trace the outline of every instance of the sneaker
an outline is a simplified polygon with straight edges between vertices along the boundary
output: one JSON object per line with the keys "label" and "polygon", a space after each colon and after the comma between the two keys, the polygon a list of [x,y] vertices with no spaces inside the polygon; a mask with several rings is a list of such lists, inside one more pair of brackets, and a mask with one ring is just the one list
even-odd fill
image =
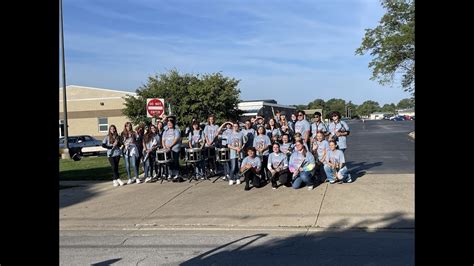
{"label": "sneaker", "polygon": [[330,180],[329,183],[331,184],[333,184],[337,181],[333,180]]}
{"label": "sneaker", "polygon": [[146,183],[150,182],[152,178],[151,177],[147,177],[145,180],[145,184]]}
{"label": "sneaker", "polygon": [[277,189],[277,187],[272,185],[272,189],[275,190]]}
{"label": "sneaker", "polygon": [[347,183],[351,183],[352,181],[351,175],[349,173],[346,181]]}
{"label": "sneaker", "polygon": [[133,180],[132,179],[128,179],[127,185],[128,184],[132,184],[133,182]]}
{"label": "sneaker", "polygon": [[309,190],[313,190],[313,186],[308,186],[307,189]]}
{"label": "sneaker", "polygon": [[226,176],[224,176],[223,175],[222,180],[226,180]]}
{"label": "sneaker", "polygon": [[238,185],[242,184],[241,183],[240,179],[237,179],[236,184]]}
{"label": "sneaker", "polygon": [[120,185],[118,183],[117,180],[114,179],[113,182],[113,186],[115,187]]}
{"label": "sneaker", "polygon": [[117,179],[117,183],[121,186],[125,185],[124,184],[121,179]]}
{"label": "sneaker", "polygon": [[142,183],[141,182],[139,178],[136,178],[136,183],[138,184]]}
{"label": "sneaker", "polygon": [[168,175],[167,180],[171,180],[172,179],[171,175]]}
{"label": "sneaker", "polygon": [[178,179],[178,175],[175,175],[173,178],[173,180],[177,180]]}
{"label": "sneaker", "polygon": [[229,180],[229,185],[233,185],[234,183],[234,181],[233,180]]}
{"label": "sneaker", "polygon": [[250,190],[250,187],[247,183],[244,189],[246,191]]}

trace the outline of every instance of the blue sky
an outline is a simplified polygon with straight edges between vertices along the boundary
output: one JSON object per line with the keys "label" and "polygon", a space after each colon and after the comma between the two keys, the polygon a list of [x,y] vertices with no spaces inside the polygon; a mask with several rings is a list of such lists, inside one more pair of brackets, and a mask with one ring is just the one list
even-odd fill
{"label": "blue sky", "polygon": [[63,0],[67,80],[68,84],[132,91],[144,84],[149,76],[176,68],[179,72],[198,74],[220,72],[224,75],[240,79],[241,100],[273,98],[282,104],[305,104],[317,98],[341,98],[359,105],[366,100],[374,100],[382,104],[395,102],[411,96],[398,86],[382,86],[370,80],[371,70],[367,67],[371,56],[355,56],[355,50],[360,44],[366,28],[373,28],[384,13],[378,0],[309,0],[305,1],[187,0],[129,0]]}

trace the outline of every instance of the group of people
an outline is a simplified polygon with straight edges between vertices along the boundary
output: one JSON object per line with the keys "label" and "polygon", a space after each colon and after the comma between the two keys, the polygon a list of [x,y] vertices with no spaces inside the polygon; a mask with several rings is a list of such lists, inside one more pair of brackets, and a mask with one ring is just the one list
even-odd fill
{"label": "group of people", "polygon": [[[221,126],[215,125],[215,115],[210,115],[203,129],[195,118],[190,127],[186,128],[188,140],[186,151],[200,151],[203,158],[192,165],[195,178],[206,179],[206,173],[215,174],[218,168],[216,162],[224,169],[223,179],[228,180],[229,185],[239,184],[245,182],[245,190],[249,190],[253,187],[258,188],[267,182],[271,183],[273,189],[283,186],[296,188],[307,187],[309,191],[319,182],[340,183],[344,182],[351,183],[352,179],[347,169],[344,154],[347,148],[347,137],[350,133],[350,129],[346,122],[341,120],[340,112],[331,112],[331,122],[325,124],[322,120],[321,113],[315,112],[310,123],[305,119],[306,113],[300,109],[287,120],[285,113],[277,111],[275,115],[266,121],[264,117],[259,116],[246,120],[242,129],[238,121],[225,122]],[[103,141],[103,147],[108,148],[107,155],[113,170],[113,186],[125,185],[119,178],[118,170],[119,160],[123,155],[129,183],[142,183],[138,176],[139,164],[143,161],[145,182],[163,178],[170,180],[180,180],[179,155],[182,144],[181,132],[174,117],[169,117],[151,125],[145,130],[145,124],[139,124],[134,132],[130,122],[125,123],[123,130],[119,135],[115,126],[111,124],[108,134]],[[171,152],[171,162],[162,164],[156,157],[158,151]],[[225,161],[216,160],[216,150],[229,153]],[[132,168],[134,176],[131,175]]]}

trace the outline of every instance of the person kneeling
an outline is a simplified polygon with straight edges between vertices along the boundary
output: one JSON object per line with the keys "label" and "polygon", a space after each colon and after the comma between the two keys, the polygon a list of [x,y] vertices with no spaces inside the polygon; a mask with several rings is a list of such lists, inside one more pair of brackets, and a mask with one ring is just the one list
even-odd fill
{"label": "person kneeling", "polygon": [[295,143],[295,150],[292,154],[290,158],[289,166],[289,170],[293,173],[292,177],[293,181],[292,186],[295,189],[299,189],[303,182],[308,188],[308,190],[312,190],[314,183],[313,177],[311,173],[315,165],[315,161],[314,157],[311,153],[307,151],[304,145],[302,140],[297,140]]}
{"label": "person kneeling", "polygon": [[250,147],[247,151],[248,156],[243,159],[240,170],[241,174],[245,177],[245,191],[250,190],[250,188],[249,183],[251,179],[254,187],[259,188],[260,186],[260,176],[256,174],[260,172],[261,165],[261,161],[260,158],[255,156],[256,152],[256,150],[254,147]]}

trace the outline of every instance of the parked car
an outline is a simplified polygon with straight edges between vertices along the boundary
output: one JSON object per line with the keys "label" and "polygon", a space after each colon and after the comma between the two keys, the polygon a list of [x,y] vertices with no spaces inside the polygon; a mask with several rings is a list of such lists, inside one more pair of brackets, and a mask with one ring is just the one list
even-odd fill
{"label": "parked car", "polygon": [[404,121],[405,120],[404,116],[393,116],[395,117],[391,117],[390,120],[393,121]]}
{"label": "parked car", "polygon": [[[80,157],[91,154],[94,155],[98,155],[106,152],[106,148],[102,148],[102,141],[96,139],[88,135],[81,135],[79,136],[68,136],[68,143],[69,153],[71,157],[75,160],[80,160]],[[60,137],[59,140],[59,149],[65,149],[64,137]]]}

